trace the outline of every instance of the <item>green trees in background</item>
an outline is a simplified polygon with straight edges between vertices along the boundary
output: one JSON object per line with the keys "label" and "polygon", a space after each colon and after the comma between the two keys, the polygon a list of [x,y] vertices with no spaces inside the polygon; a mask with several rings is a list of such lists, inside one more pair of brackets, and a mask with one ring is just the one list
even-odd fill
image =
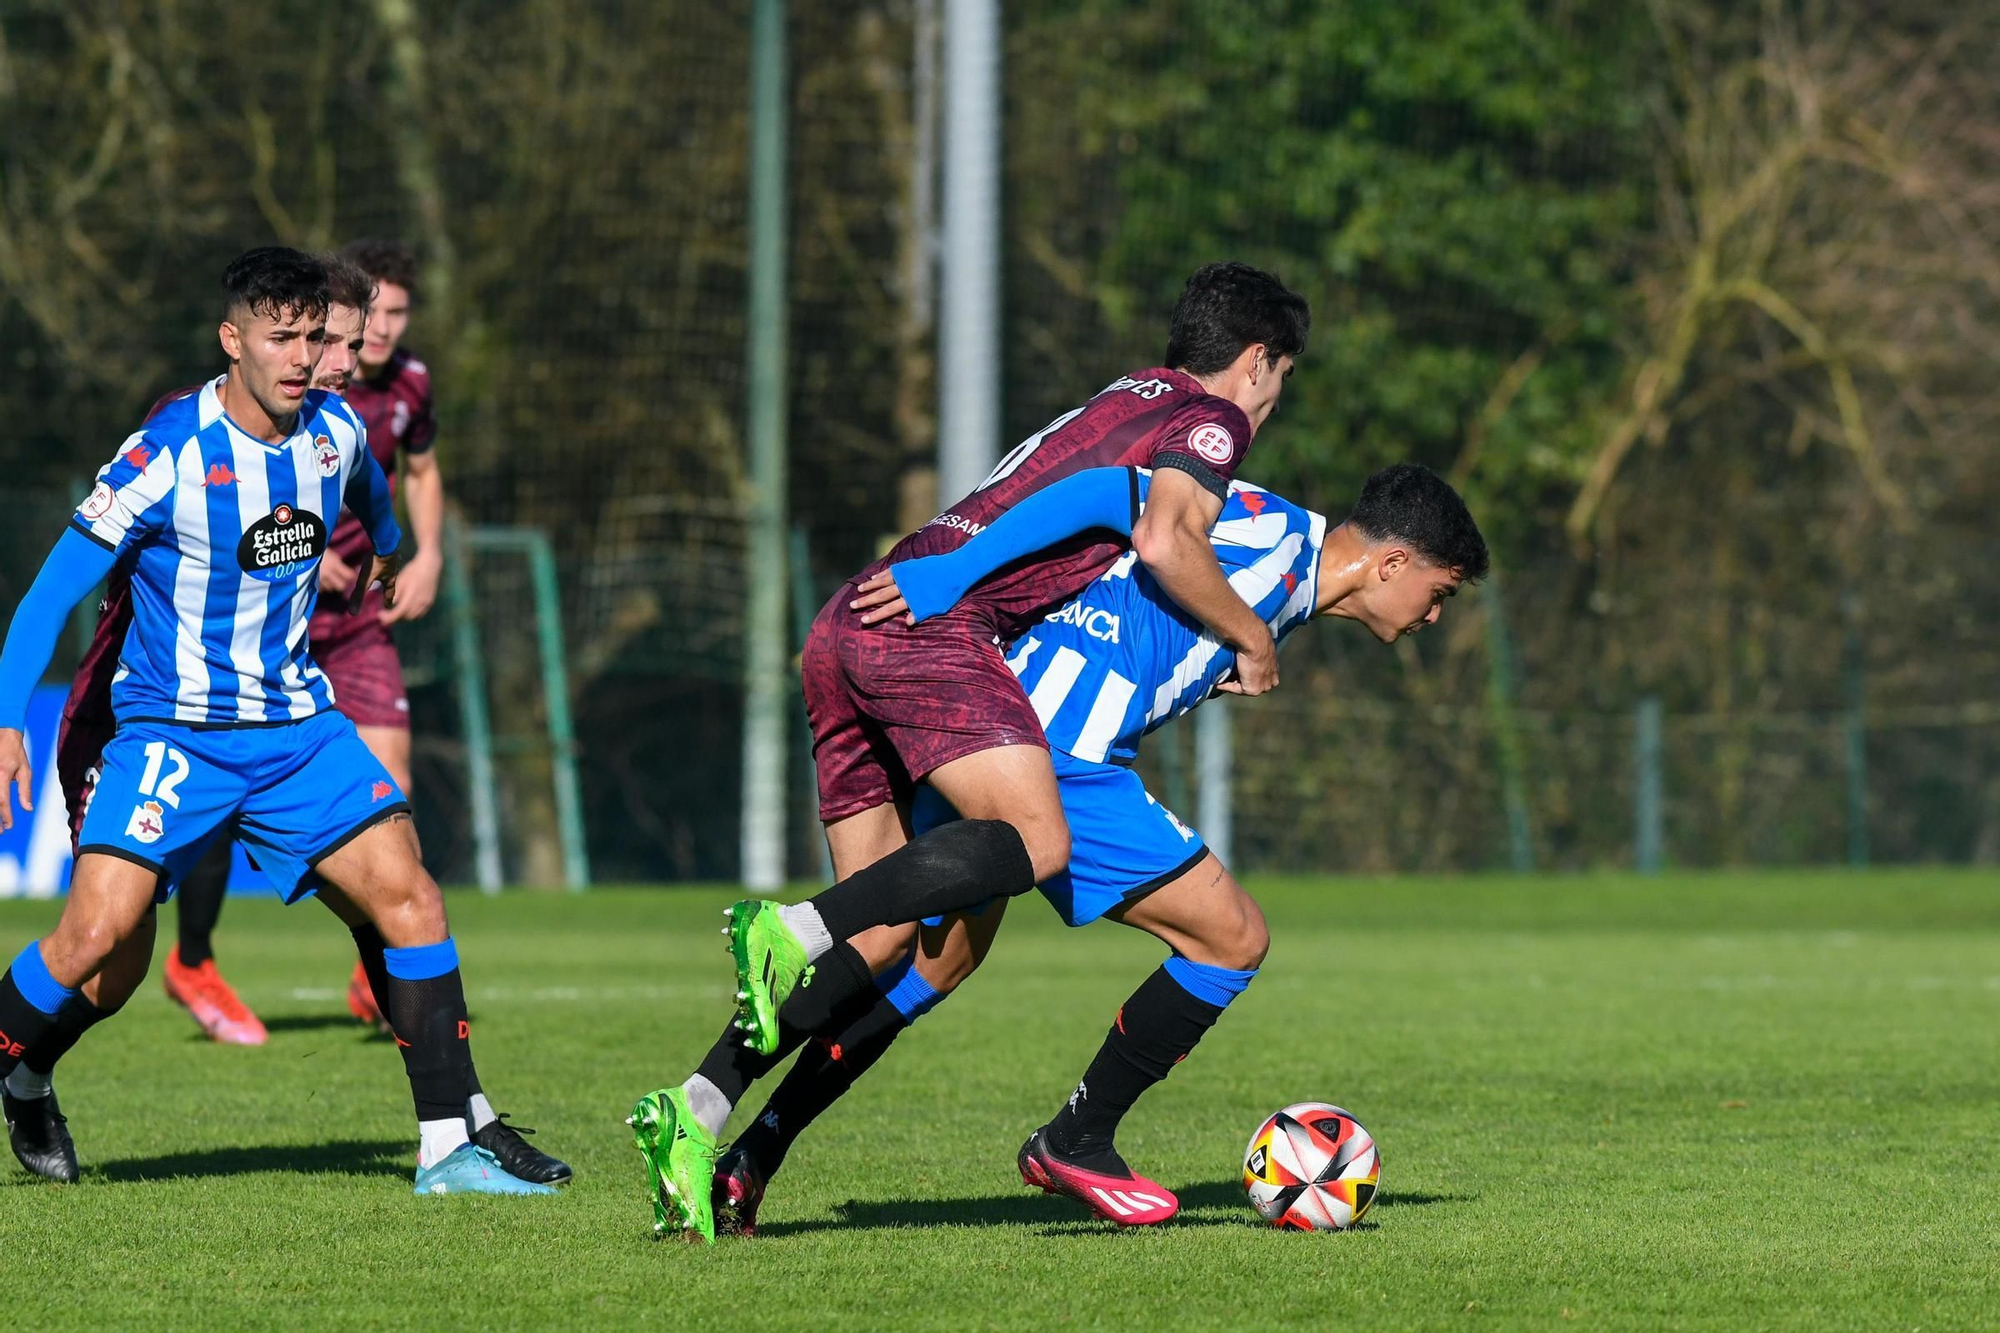
{"label": "green trees in background", "polygon": [[[1839,804],[1814,795],[1838,756],[1770,719],[1837,706],[1849,606],[1861,617],[1873,702],[1888,710],[1989,699],[2000,665],[1992,591],[2000,334],[1999,20],[1977,6],[1657,1],[1642,5],[1392,0],[1027,0],[1007,7],[1007,432],[1022,436],[1128,367],[1158,357],[1165,313],[1190,266],[1226,254],[1273,266],[1315,302],[1314,343],[1250,472],[1335,511],[1370,469],[1415,457],[1463,484],[1496,544],[1520,672],[1536,842],[1545,860],[1607,860],[1624,846],[1622,724],[1607,723],[1644,692],[1707,720],[1669,745],[1674,828],[1718,860],[1819,856],[1838,843]],[[176,6],[24,0],[0,14],[0,398],[8,486],[68,487],[100,463],[154,393],[211,371],[212,275],[242,245],[402,231],[426,248],[436,298],[412,335],[446,392],[445,459],[459,497],[484,520],[544,525],[559,542],[584,733],[604,775],[594,799],[680,873],[728,873],[701,853],[728,775],[674,770],[675,735],[726,752],[742,541],[728,514],[741,451],[747,31],[742,7],[533,0],[432,9],[389,0],[335,10],[285,2],[216,22]],[[927,151],[919,123],[936,75],[918,52],[920,0],[794,6],[794,503],[824,584],[931,505]],[[1330,632],[1312,642],[1288,698],[1241,713],[1254,740],[1421,776],[1427,809],[1375,833],[1329,769],[1250,796],[1324,833],[1316,864],[1488,864],[1502,858],[1492,733],[1480,715],[1493,596],[1466,598],[1441,634],[1387,655]],[[1964,728],[1883,739],[1877,765],[1934,789],[1920,816],[1884,814],[1876,845],[1918,855],[2000,854],[2000,734]],[[10,555],[0,581],[18,587],[33,569]]]}

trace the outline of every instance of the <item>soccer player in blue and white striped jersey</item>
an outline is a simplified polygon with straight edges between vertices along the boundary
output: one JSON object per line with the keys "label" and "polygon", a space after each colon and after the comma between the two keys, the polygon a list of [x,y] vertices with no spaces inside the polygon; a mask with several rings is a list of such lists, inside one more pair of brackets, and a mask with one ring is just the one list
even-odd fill
{"label": "soccer player in blue and white striped jersey", "polygon": [[[123,559],[130,571],[134,613],[111,692],[117,722],[83,826],[71,890],[55,931],[23,949],[0,978],[0,1080],[6,1080],[80,990],[111,968],[143,975],[153,935],[154,911],[217,835],[232,827],[288,902],[316,891],[349,926],[372,925],[384,942],[387,988],[419,1118],[418,1193],[545,1193],[548,1187],[513,1178],[470,1141],[464,1113],[473,1079],[463,987],[439,889],[422,867],[404,795],[334,707],[332,689],[308,652],[307,623],[318,598],[318,566],[343,503],[364,520],[386,597],[393,598],[400,529],[362,424],[339,397],[310,387],[324,344],[329,295],[325,266],[297,250],[270,246],[241,255],[225,272],[220,342],[230,362],[228,373],[156,414],[103,470],[16,612],[0,660],[0,825],[12,824],[10,785],[32,809],[32,778],[20,728],[27,701],[71,608]],[[15,1154],[44,1175],[42,1157],[71,1146],[40,1140],[25,1154],[12,1091],[6,1102]],[[39,1128],[61,1127],[48,1093]]]}
{"label": "soccer player in blue and white striped jersey", "polygon": [[[1106,916],[1156,935],[1173,954],[1123,1005],[1096,1058],[1062,1110],[1025,1143],[1017,1160],[1026,1183],[1078,1199],[1099,1216],[1128,1226],[1165,1222],[1179,1207],[1171,1191],[1131,1171],[1113,1146],[1118,1123],[1137,1098],[1184,1058],[1261,965],[1269,940],[1260,910],[1192,830],[1152,798],[1131,768],[1143,735],[1232,687],[1233,655],[1177,607],[1129,556],[1008,646],[1009,658],[1047,734],[1073,844],[1068,869],[1039,888],[1073,927]],[[1230,584],[1280,641],[1311,617],[1353,618],[1385,644],[1436,621],[1446,598],[1487,571],[1487,550],[1469,513],[1450,485],[1421,467],[1402,464],[1371,477],[1353,511],[1339,525],[1258,487],[1234,482],[1210,538]],[[876,1060],[901,1030],[949,993],[983,958],[1006,903],[998,899],[981,912],[930,921],[909,961],[881,977],[882,1003],[804,1053],[766,1108],[718,1165],[714,1206],[725,1229],[752,1230],[764,1187],[798,1134]],[[1023,503],[956,554],[899,565],[862,592],[867,617],[934,614],[990,569],[1086,527],[1125,528],[1148,483],[1144,473],[1105,469],[1080,474]],[[917,828],[954,817],[934,795],[919,791]]]}

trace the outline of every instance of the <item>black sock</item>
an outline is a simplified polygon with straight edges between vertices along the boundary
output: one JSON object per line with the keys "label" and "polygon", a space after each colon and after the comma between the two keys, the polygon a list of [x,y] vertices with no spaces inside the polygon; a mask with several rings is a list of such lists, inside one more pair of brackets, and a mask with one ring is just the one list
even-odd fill
{"label": "black sock", "polygon": [[1011,897],[1034,887],[1032,863],[1023,839],[1011,824],[997,820],[958,820],[933,830],[819,894],[811,902],[834,940],[846,940],[874,926],[904,924],[977,906],[995,897]]}
{"label": "black sock", "polygon": [[472,1070],[469,1042],[469,1022],[460,972],[455,966],[440,975],[416,980],[389,975],[386,982],[388,1006],[384,1012],[394,1028],[410,1082],[419,1122],[463,1117],[471,1094]]}
{"label": "black sock", "polygon": [[1086,1169],[1113,1175],[1131,1174],[1113,1146],[1118,1123],[1136,1100],[1184,1059],[1224,1010],[1192,995],[1161,966],[1128,999],[1069,1102],[1047,1126],[1046,1141],[1054,1152]]}
{"label": "black sock", "polygon": [[360,961],[369,983],[376,1005],[393,1030],[396,1025],[396,1018],[390,1011],[388,1000],[390,984],[385,957],[385,944],[378,930],[370,923],[351,930]]}
{"label": "black sock", "polygon": [[51,1074],[56,1064],[90,1028],[119,1012],[116,1008],[108,1010],[101,1009],[79,992],[67,1001],[55,1017],[52,1025],[21,1057],[20,1063],[33,1073],[46,1077]]}
{"label": "black sock", "polygon": [[778,1172],[797,1137],[840,1098],[878,1060],[909,1025],[893,1003],[879,993],[875,1004],[832,1039],[820,1038],[810,1042],[764,1108],[735,1143],[755,1160],[767,1183]]}
{"label": "black sock", "polygon": [[197,967],[212,958],[212,937],[226,894],[231,852],[231,839],[222,837],[216,839],[177,890],[178,931],[177,954],[182,967]]}
{"label": "black sock", "polygon": [[0,1080],[10,1074],[28,1050],[40,1042],[55,1024],[56,1018],[31,1004],[16,985],[11,966],[4,975],[0,975]]}
{"label": "black sock", "polygon": [[812,1035],[842,1027],[859,1013],[867,996],[873,994],[872,975],[859,953],[843,940],[815,962],[815,975],[811,983],[796,988],[779,1011],[780,1040],[776,1051],[767,1057],[753,1051],[733,1021],[695,1072],[715,1086],[732,1105],[740,1101],[752,1083],[768,1074]]}

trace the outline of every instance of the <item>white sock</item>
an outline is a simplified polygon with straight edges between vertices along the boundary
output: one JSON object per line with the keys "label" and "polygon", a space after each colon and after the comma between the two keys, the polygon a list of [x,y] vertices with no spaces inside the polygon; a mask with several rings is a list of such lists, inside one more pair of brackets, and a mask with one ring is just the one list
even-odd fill
{"label": "white sock", "polygon": [[804,946],[809,963],[831,950],[834,941],[816,909],[809,902],[782,906],[779,910],[782,919]]}
{"label": "white sock", "polygon": [[695,1117],[713,1136],[719,1136],[731,1113],[733,1105],[715,1085],[703,1076],[696,1074],[682,1085],[682,1090]]}
{"label": "white sock", "polygon": [[471,1132],[476,1133],[498,1118],[486,1096],[482,1093],[472,1095],[468,1103],[468,1115],[471,1125]]}
{"label": "white sock", "polygon": [[48,1095],[51,1088],[51,1075],[34,1073],[23,1064],[17,1064],[15,1068],[7,1077],[5,1081],[7,1092],[17,1099],[25,1100],[39,1099]]}
{"label": "white sock", "polygon": [[466,1121],[462,1116],[448,1119],[420,1122],[420,1134],[419,1167],[431,1168],[453,1151],[469,1142]]}

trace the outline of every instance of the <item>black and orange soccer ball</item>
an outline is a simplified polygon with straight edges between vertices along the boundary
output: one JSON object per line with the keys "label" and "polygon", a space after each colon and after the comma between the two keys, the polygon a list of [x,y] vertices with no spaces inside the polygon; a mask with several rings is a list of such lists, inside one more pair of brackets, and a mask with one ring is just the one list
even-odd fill
{"label": "black and orange soccer ball", "polygon": [[1379,1154],[1372,1136],[1345,1109],[1326,1103],[1306,1102],[1287,1106],[1264,1121],[1248,1143],[1244,1165],[1244,1185],[1252,1205],[1263,1218],[1278,1228],[1312,1231],[1346,1231],[1360,1222],[1377,1194],[1380,1172]]}

